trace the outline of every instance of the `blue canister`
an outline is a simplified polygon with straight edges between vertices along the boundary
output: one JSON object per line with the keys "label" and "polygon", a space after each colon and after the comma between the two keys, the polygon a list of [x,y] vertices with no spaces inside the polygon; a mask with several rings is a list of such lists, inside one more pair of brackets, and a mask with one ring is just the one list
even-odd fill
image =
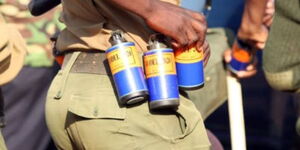
{"label": "blue canister", "polygon": [[146,76],[150,99],[149,100],[149,106],[151,110],[166,108],[172,108],[176,109],[179,105],[179,92],[177,80],[176,70],[173,50],[169,48],[161,48],[157,45],[163,45],[161,44],[154,44],[149,46],[150,50],[144,54],[144,62],[145,74]]}
{"label": "blue canister", "polygon": [[232,58],[229,64],[228,65],[229,70],[234,73],[236,73],[239,71],[245,71],[248,66],[252,62],[254,53],[255,52],[250,45],[241,40],[237,39],[234,43],[232,49]]}
{"label": "blue canister", "polygon": [[122,104],[132,104],[137,103],[144,100],[148,97],[148,91],[146,83],[145,78],[139,56],[136,50],[134,42],[126,42],[122,36],[122,32],[117,31],[113,32],[111,40],[113,46],[106,51],[106,55],[113,78],[119,101]]}
{"label": "blue canister", "polygon": [[205,84],[204,83],[204,76],[203,57],[203,53],[202,49],[201,51],[198,50],[194,47],[193,47],[189,49],[177,49],[175,52],[175,57],[177,72],[178,80],[178,84],[180,88],[188,89],[192,89],[200,87]]}

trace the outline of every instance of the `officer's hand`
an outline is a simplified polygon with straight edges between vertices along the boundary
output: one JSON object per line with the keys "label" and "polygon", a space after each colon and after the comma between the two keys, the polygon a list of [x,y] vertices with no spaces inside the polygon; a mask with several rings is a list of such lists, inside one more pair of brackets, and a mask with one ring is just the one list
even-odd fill
{"label": "officer's hand", "polygon": [[201,51],[202,50],[203,50],[204,58],[203,57],[204,64],[204,68],[206,66],[210,57],[210,48],[208,42],[205,40],[203,45],[202,46],[198,43],[196,46],[196,49]]}
{"label": "officer's hand", "polygon": [[247,28],[245,29],[240,28],[240,29],[238,32],[238,37],[253,46],[254,48],[259,49],[264,49],[266,41],[268,37],[269,29],[273,21],[273,17],[275,12],[275,5],[274,0],[268,0],[264,13],[263,18],[263,24],[259,27],[261,28],[253,28],[252,24],[248,26],[248,30]]}
{"label": "officer's hand", "polygon": [[[257,72],[256,66],[257,64],[257,60],[255,59],[253,64],[250,64],[246,69],[246,71],[240,71],[235,74],[234,75],[238,78],[248,78],[254,76]],[[224,54],[224,60],[227,64],[231,61],[232,57],[232,51],[229,49],[228,49],[224,52],[223,56]]]}
{"label": "officer's hand", "polygon": [[181,8],[180,7],[164,2],[158,1],[152,4],[156,7],[155,11],[149,12],[146,18],[145,16],[145,21],[149,27],[156,31],[161,33],[173,39],[171,43],[174,48],[180,48],[188,46],[196,43],[202,46],[204,43],[207,26],[205,17],[202,14]]}
{"label": "officer's hand", "polygon": [[268,28],[270,28],[271,25],[273,21],[273,17],[275,12],[275,5],[274,0],[268,0],[266,7],[266,8],[263,20],[264,25]]}
{"label": "officer's hand", "polygon": [[266,46],[265,45],[268,35],[268,29],[271,22],[270,18],[271,19],[274,12],[272,12],[272,8],[274,1],[272,0],[263,0],[259,1],[253,0],[254,1],[251,0],[246,2],[241,24],[238,33],[238,38],[246,42],[256,49],[262,49]]}
{"label": "officer's hand", "polygon": [[238,38],[246,42],[256,49],[262,50],[263,49],[264,49],[268,36],[269,32],[268,28],[264,25],[261,25],[261,27],[257,29],[250,32],[244,32],[241,28],[238,32]]}

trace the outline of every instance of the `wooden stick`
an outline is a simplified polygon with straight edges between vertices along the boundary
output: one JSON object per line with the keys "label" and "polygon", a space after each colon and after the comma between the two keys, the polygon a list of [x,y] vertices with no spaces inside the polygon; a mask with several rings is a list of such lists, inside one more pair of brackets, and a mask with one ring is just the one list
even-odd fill
{"label": "wooden stick", "polygon": [[228,74],[227,76],[227,80],[228,100],[228,104],[229,114],[230,124],[231,144],[232,150],[246,150],[246,142],[245,131],[244,118],[243,111],[242,92],[241,85],[239,81],[234,77]]}

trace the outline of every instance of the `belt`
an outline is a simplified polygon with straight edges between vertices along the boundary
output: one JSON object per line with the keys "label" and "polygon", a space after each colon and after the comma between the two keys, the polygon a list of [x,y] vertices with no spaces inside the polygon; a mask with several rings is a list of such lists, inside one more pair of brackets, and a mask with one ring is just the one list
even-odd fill
{"label": "belt", "polygon": [[[105,52],[98,51],[96,52],[89,52],[91,51],[86,52],[82,51],[77,58],[74,63],[70,71],[70,72],[77,73],[88,73],[106,75],[110,75],[111,77],[111,71],[110,73],[108,62],[105,55]],[[74,52],[69,52],[71,53],[66,53],[64,59],[62,66],[62,68],[64,68],[68,62],[71,57],[73,53]]]}

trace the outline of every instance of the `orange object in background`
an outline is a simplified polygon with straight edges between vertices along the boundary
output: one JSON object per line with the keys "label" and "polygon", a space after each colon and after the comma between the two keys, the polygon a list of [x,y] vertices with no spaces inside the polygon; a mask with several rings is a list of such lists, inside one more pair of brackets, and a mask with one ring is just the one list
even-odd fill
{"label": "orange object in background", "polygon": [[256,50],[250,45],[244,41],[240,40],[241,39],[236,39],[235,43],[233,44],[232,51],[232,58],[229,64],[228,65],[228,69],[232,71],[230,72],[236,73],[239,71],[245,71],[249,64],[251,64],[253,60],[253,56],[255,56],[255,54]]}
{"label": "orange object in background", "polygon": [[64,59],[64,55],[60,55],[62,56],[55,56],[55,59],[57,63],[61,66],[62,66]]}
{"label": "orange object in background", "polygon": [[250,63],[250,62],[252,59],[252,55],[250,51],[250,50],[244,48],[243,46],[239,45],[237,41],[233,44],[232,51],[233,49],[232,54],[232,56],[237,60],[244,63]]}

